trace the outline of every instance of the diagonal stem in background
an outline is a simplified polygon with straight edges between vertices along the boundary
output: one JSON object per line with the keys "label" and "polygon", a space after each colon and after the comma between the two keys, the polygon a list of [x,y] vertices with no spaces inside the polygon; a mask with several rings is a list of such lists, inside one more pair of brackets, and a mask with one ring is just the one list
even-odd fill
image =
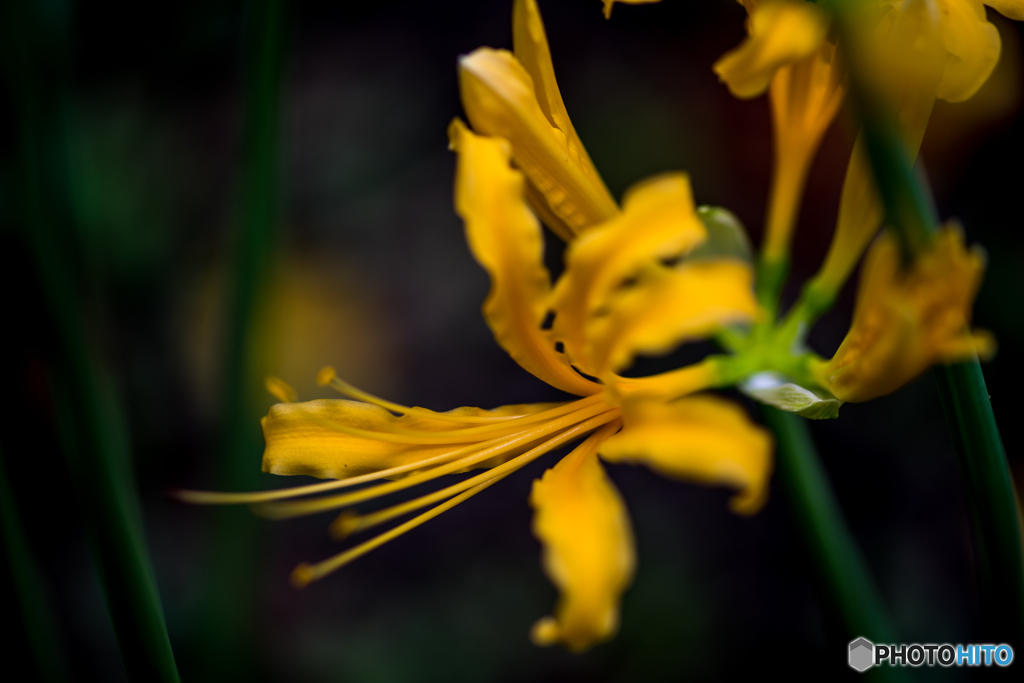
{"label": "diagonal stem in background", "polygon": [[[966,362],[934,367],[942,407],[957,457],[970,517],[986,638],[1024,647],[1024,550],[1021,538],[1021,522],[1016,493],[978,358]],[[863,129],[866,147],[886,213],[886,222],[898,236],[905,261],[909,263],[930,243],[938,222],[938,214],[926,183],[917,175],[901,142],[888,108],[873,99],[855,60],[849,58],[851,99]],[[850,14],[856,3],[849,0],[828,0],[827,5],[836,16],[841,44],[849,46],[855,42],[842,37],[853,30]]]}

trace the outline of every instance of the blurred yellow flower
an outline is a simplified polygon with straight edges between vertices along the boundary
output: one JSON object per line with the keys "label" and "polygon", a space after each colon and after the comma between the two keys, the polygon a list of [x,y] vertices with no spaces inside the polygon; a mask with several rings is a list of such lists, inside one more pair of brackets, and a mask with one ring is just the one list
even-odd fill
{"label": "blurred yellow flower", "polygon": [[827,14],[816,5],[800,0],[770,0],[766,2],[747,0],[749,37],[741,46],[725,55],[714,64],[713,69],[734,95],[741,98],[756,97],[769,90],[773,119],[775,168],[765,225],[764,258],[770,262],[779,262],[786,258],[808,170],[824,134],[833,120],[843,97],[842,71],[837,64],[835,46],[827,40],[829,24]]}
{"label": "blurred yellow flower", "polygon": [[[853,24],[851,56],[859,60],[866,86],[893,112],[908,155],[912,159],[917,157],[936,99],[960,103],[974,95],[991,74],[999,58],[1001,46],[998,30],[986,19],[984,5],[980,0],[884,0],[876,4],[867,2]],[[858,139],[853,152],[842,191],[835,235],[817,281],[822,289],[833,294],[843,283],[881,224],[883,212],[862,140]],[[1012,0],[1004,3],[987,3],[1012,18],[1024,18],[1024,1]]]}
{"label": "blurred yellow flower", "polygon": [[985,359],[994,353],[994,340],[988,332],[968,330],[973,303],[984,268],[984,255],[977,249],[969,251],[964,248],[962,232],[957,225],[947,225],[939,233],[931,246],[906,269],[901,266],[899,248],[893,234],[883,234],[870,249],[864,264],[852,327],[832,360],[819,364],[815,371],[819,382],[841,400],[855,402],[864,401],[893,392],[935,363],[965,360],[977,354]]}

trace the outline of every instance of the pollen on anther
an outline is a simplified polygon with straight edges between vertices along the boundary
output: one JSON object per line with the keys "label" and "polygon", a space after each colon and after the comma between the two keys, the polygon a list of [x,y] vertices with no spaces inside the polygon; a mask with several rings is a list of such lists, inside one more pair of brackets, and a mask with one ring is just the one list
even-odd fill
{"label": "pollen on anther", "polygon": [[290,577],[291,583],[295,588],[300,589],[309,585],[316,577],[316,573],[312,565],[304,562],[295,567]]}
{"label": "pollen on anther", "polygon": [[334,368],[330,366],[326,366],[318,372],[316,380],[318,385],[323,386],[327,386],[338,376]]}
{"label": "pollen on anther", "polygon": [[264,386],[267,391],[276,398],[283,402],[289,403],[297,401],[297,392],[288,384],[276,376],[269,376],[265,378]]}
{"label": "pollen on anther", "polygon": [[332,537],[337,540],[342,540],[346,538],[358,528],[360,524],[360,515],[352,509],[346,509],[340,513],[330,526],[329,531]]}

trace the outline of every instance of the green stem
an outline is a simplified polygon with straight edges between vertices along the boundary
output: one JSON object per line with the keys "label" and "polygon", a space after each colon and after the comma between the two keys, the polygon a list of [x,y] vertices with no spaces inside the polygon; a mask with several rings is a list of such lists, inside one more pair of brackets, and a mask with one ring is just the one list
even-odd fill
{"label": "green stem", "polygon": [[[226,347],[224,353],[222,449],[217,486],[227,490],[247,490],[257,487],[263,443],[259,423],[265,407],[255,398],[263,395],[257,368],[255,324],[263,300],[278,217],[279,175],[279,114],[282,84],[284,12],[282,0],[254,0],[248,4],[245,30],[244,61],[246,90],[239,228],[236,245],[233,288]],[[214,555],[209,585],[210,595],[203,618],[204,641],[210,672],[215,677],[251,678],[257,672],[244,668],[253,666],[255,640],[251,633],[255,586],[253,569],[259,523],[245,509],[218,509],[214,530]]]}
{"label": "green stem", "polygon": [[74,180],[62,164],[67,153],[61,84],[51,76],[60,73],[60,61],[53,52],[60,43],[41,29],[33,3],[6,3],[3,17],[5,64],[17,115],[24,235],[32,250],[47,309],[55,327],[57,354],[54,392],[60,432],[126,671],[131,681],[172,683],[179,680],[151,565],[145,547],[127,447],[127,441],[113,396],[102,381],[106,374],[86,332],[80,289],[71,275],[76,272],[70,250],[74,235],[68,186]]}
{"label": "green stem", "polygon": [[976,539],[975,563],[980,585],[983,621],[993,642],[1009,642],[1018,649],[1023,643],[1024,625],[1024,558],[1021,546],[1021,523],[1017,498],[979,363],[975,361],[935,367],[934,373],[946,422],[949,426],[959,467],[970,502],[971,525]]}
{"label": "green stem", "polygon": [[0,531],[3,537],[4,547],[20,609],[25,632],[40,678],[49,683],[68,680],[69,676],[59,642],[45,586],[42,581],[35,559],[24,533],[2,456],[0,456]]}
{"label": "green stem", "polygon": [[[1024,644],[1024,573],[1022,563],[1021,525],[1018,506],[1003,448],[979,362],[976,358],[964,363],[934,368],[946,420],[958,459],[970,515],[985,626],[991,636],[1019,647]],[[917,175],[892,121],[892,114],[881,103],[873,101],[856,68],[857,60],[846,59],[851,68],[851,96],[863,128],[865,143],[886,212],[887,223],[898,235],[905,260],[910,262],[929,245],[938,223],[938,214],[926,185]],[[847,2],[832,0],[828,3],[836,14],[841,36],[850,31]],[[854,44],[841,38],[840,44]]]}
{"label": "green stem", "polygon": [[[848,640],[864,637],[876,643],[899,643],[871,576],[844,520],[821,465],[805,420],[793,414],[762,405],[761,409],[764,420],[773,430],[777,439],[779,478],[824,586],[845,627]],[[907,676],[900,668],[879,667],[869,669],[869,674],[881,681],[901,681]]]}

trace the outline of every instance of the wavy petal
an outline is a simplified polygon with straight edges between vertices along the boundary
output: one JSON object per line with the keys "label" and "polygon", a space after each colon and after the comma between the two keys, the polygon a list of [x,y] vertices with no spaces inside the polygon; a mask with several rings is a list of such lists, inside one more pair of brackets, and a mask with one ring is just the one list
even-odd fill
{"label": "wavy petal", "polygon": [[570,367],[541,329],[545,314],[550,280],[542,261],[543,243],[539,224],[524,202],[522,174],[510,167],[508,146],[503,140],[476,135],[456,119],[449,130],[452,146],[458,153],[455,199],[456,209],[465,222],[467,239],[475,257],[490,274],[492,287],[484,306],[484,315],[498,342],[522,367],[549,384],[570,393],[587,396],[599,390],[598,386],[584,379]]}
{"label": "wavy petal", "polygon": [[905,272],[901,265],[898,246],[894,237],[887,232],[873,244],[864,263],[853,322],[849,332],[832,360],[818,369],[818,381],[843,401],[860,402],[893,392],[935,363],[963,360],[977,354],[986,357],[994,353],[994,341],[989,333],[968,331],[971,310],[984,268],[984,256],[979,250],[965,250],[962,234],[957,227],[946,226],[939,234],[930,248]]}
{"label": "wavy petal", "polygon": [[952,102],[961,102],[973,96],[994,70],[1001,51],[1001,40],[996,27],[987,21],[983,2],[979,0],[942,0],[938,4],[942,17],[942,45],[949,54],[938,89],[937,97]]}
{"label": "wavy petal", "polygon": [[[569,118],[556,81],[550,50],[542,20],[535,0],[516,0],[513,11],[513,44],[515,56],[531,77],[539,106],[553,127],[564,134],[568,153],[580,172],[588,178],[592,186],[604,189],[604,184]],[[549,209],[546,202],[534,202]]]}
{"label": "wavy petal", "polygon": [[635,186],[625,196],[623,213],[617,218],[587,231],[571,244],[566,254],[566,271],[555,287],[552,304],[555,315],[552,331],[556,339],[562,342],[571,361],[590,374],[596,374],[595,369],[587,364],[585,329],[588,319],[608,304],[610,295],[626,281],[662,260],[680,257],[707,239],[707,231],[697,214],[694,206],[688,178],[685,174],[677,173],[652,178]]}
{"label": "wavy petal", "polygon": [[[544,215],[557,217],[564,231],[573,234],[616,215],[619,209],[581,146],[577,147],[572,137],[576,133],[558,128],[541,107],[532,77],[515,56],[504,50],[481,48],[459,60],[460,90],[464,109],[474,129],[482,134],[504,138],[511,144],[513,159],[546,204]],[[529,54],[535,68],[542,72],[540,49],[535,41]],[[545,101],[552,112],[552,102],[553,72],[549,72],[550,82],[544,82]],[[524,38],[521,43],[530,43]]]}
{"label": "wavy petal", "polygon": [[713,70],[728,87],[734,96],[746,99],[755,97],[765,92],[778,69],[810,57],[819,50],[827,35],[828,25],[826,14],[812,3],[794,0],[775,0],[758,5],[753,11],[748,22],[749,37],[736,49],[726,54],[713,65]]}
{"label": "wavy petal", "polygon": [[643,463],[665,476],[711,485],[727,485],[740,490],[729,503],[734,511],[744,514],[752,514],[761,508],[767,497],[767,484],[772,468],[772,440],[767,432],[750,421],[739,406],[711,395],[690,396],[670,403],[648,400],[626,401],[623,406],[624,429],[606,441],[600,448],[601,457],[612,462]]}
{"label": "wavy petal", "polygon": [[596,456],[597,447],[610,430],[602,430],[590,438],[534,482],[529,504],[535,509],[533,531],[543,545],[543,567],[561,594],[554,616],[544,617],[535,624],[531,636],[535,643],[542,645],[561,643],[572,650],[582,650],[613,635],[618,628],[620,596],[631,582],[635,567],[634,541],[628,515],[621,497],[605,474]]}
{"label": "wavy petal", "polygon": [[985,4],[991,7],[1007,18],[1015,20],[1024,20],[1024,1],[1020,0],[985,0]]}
{"label": "wavy petal", "polygon": [[[339,399],[330,399],[296,403],[276,403],[261,421],[266,442],[262,471],[279,475],[306,475],[322,478],[343,479],[414,463],[452,451],[467,443],[398,443],[348,434],[331,426],[337,424],[356,429],[386,434],[404,431],[419,431],[425,434],[448,431],[458,427],[458,423],[411,415],[397,417],[383,408],[362,402]],[[482,416],[508,416],[527,415],[550,408],[552,404],[507,405],[492,411],[469,407],[450,411],[447,415]],[[478,426],[478,423],[467,422],[465,426]],[[489,461],[479,466],[498,464]]]}
{"label": "wavy petal", "polygon": [[660,269],[658,274],[625,291],[611,303],[609,314],[590,319],[586,332],[588,365],[601,377],[627,367],[637,354],[661,355],[670,351],[684,341],[709,337],[726,325],[752,321],[757,315],[758,307],[754,296],[752,268],[744,262],[732,260],[687,263],[675,269]]}

